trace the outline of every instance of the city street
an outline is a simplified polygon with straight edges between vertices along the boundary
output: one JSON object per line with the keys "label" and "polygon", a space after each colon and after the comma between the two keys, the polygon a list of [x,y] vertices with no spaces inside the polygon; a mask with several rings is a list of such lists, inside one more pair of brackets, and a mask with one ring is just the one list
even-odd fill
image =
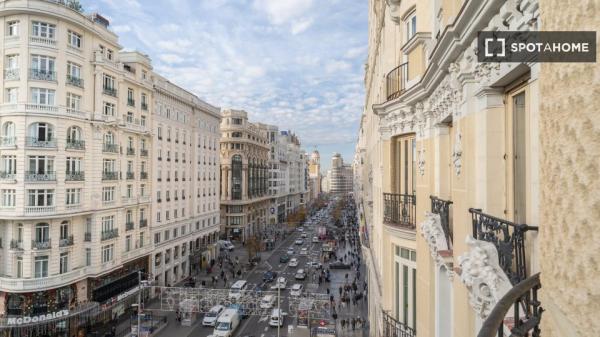
{"label": "city street", "polygon": [[[343,333],[340,332],[342,319],[350,321],[354,318],[367,318],[367,303],[364,299],[359,301],[356,305],[348,304],[339,304],[340,294],[339,289],[344,286],[347,273],[350,284],[354,278],[356,271],[348,269],[331,269],[330,283],[324,281],[318,286],[318,279],[319,271],[313,268],[307,267],[307,262],[311,261],[320,262],[322,241],[313,243],[312,238],[317,235],[317,226],[305,227],[304,233],[296,230],[279,242],[274,250],[261,253],[262,261],[243,277],[227,281],[228,286],[240,279],[246,280],[249,285],[248,290],[261,289],[269,292],[274,282],[263,283],[263,274],[267,271],[275,271],[278,277],[285,277],[287,281],[286,289],[281,289],[281,301],[280,306],[283,312],[287,314],[289,306],[288,299],[292,285],[298,283],[304,286],[305,292],[309,283],[313,283],[318,293],[327,294],[328,287],[337,304],[337,336],[367,336],[366,323],[361,326],[357,323],[353,332],[351,325],[347,325]],[[201,323],[203,315],[199,315],[195,323],[190,327],[182,327],[175,317],[175,313],[168,314],[169,320],[168,326],[156,335],[161,337],[210,336],[213,332],[213,327],[204,327]],[[235,331],[234,336],[277,336],[277,328],[269,326],[269,315],[252,315],[240,322],[240,326]],[[280,336],[294,336],[294,333],[288,333],[288,327],[294,328],[296,324],[296,318],[286,314],[283,325],[280,329]],[[295,253],[289,257],[298,259],[298,267],[292,267],[287,263],[280,263],[280,257],[286,254],[289,248],[293,248]],[[236,245],[236,249],[229,256],[233,259],[237,256],[240,262],[247,261],[247,253],[242,245]],[[349,244],[339,246],[336,256],[341,256],[353,250]],[[297,280],[293,277],[298,269],[307,269],[307,276],[305,280]],[[221,273],[216,265],[216,273],[199,275],[199,280],[206,280],[207,287],[210,288],[210,276]],[[296,239],[301,239],[302,233],[306,234],[301,245],[295,243]],[[302,248],[307,248],[308,254],[303,256],[299,253]],[[364,285],[362,278],[358,283],[361,293]],[[360,269],[361,275],[365,275],[364,267],[361,263]],[[223,281],[219,280],[218,287],[223,289]],[[332,317],[317,317],[329,320],[333,323]],[[324,267],[328,267],[327,262]]]}

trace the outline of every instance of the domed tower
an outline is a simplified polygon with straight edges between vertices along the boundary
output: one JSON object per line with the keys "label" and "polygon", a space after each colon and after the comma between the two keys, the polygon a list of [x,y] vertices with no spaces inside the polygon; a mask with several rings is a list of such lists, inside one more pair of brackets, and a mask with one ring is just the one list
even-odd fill
{"label": "domed tower", "polygon": [[310,162],[311,160],[311,164],[320,165],[320,155],[318,151],[316,150],[315,150],[311,153]]}

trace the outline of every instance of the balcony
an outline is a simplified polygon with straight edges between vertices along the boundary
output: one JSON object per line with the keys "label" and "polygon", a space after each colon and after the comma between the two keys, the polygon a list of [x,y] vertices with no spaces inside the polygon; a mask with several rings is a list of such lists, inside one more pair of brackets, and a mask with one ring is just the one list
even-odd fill
{"label": "balcony", "polygon": [[103,89],[103,93],[106,95],[114,97],[117,97],[117,89],[110,87],[104,86]]}
{"label": "balcony", "polygon": [[[0,277],[0,289],[7,292],[16,291],[22,292],[23,291],[41,291],[49,289],[55,289],[63,286],[66,284],[71,284],[79,280],[86,278],[90,272],[87,268],[79,268],[66,273],[65,273],[42,278],[16,278]],[[82,306],[90,305],[92,304],[85,304]]]}
{"label": "balcony", "polygon": [[25,181],[32,182],[41,182],[52,181],[56,181],[56,173],[53,171],[49,171],[41,173],[40,172],[32,171],[27,171],[25,174]]}
{"label": "balcony", "polygon": [[15,181],[16,179],[16,172],[14,172],[0,171],[0,180],[5,181]]}
{"label": "balcony", "polygon": [[402,64],[391,71],[386,75],[386,91],[387,101],[392,100],[397,98],[405,92],[407,88],[408,72],[408,62]]}
{"label": "balcony", "polygon": [[385,311],[382,313],[383,323],[383,337],[416,337],[416,331],[408,326],[404,323],[400,322],[386,312]]}
{"label": "balcony", "polygon": [[416,208],[416,199],[415,195],[384,193],[383,192],[384,202],[384,223],[389,225],[411,230],[415,230]]}
{"label": "balcony", "polygon": [[148,179],[148,172],[140,172],[140,179],[144,180]]}
{"label": "balcony", "polygon": [[101,240],[103,241],[111,239],[116,238],[119,236],[117,227],[112,229],[101,232]]}
{"label": "balcony", "polygon": [[19,69],[17,68],[13,68],[9,69],[5,69],[4,72],[4,79],[8,81],[15,80],[15,81],[20,79]]}
{"label": "balcony", "polygon": [[126,154],[129,155],[135,155],[135,149],[133,148],[127,148],[126,150]]}
{"label": "balcony", "polygon": [[13,250],[23,250],[23,245],[22,241],[14,240],[13,238],[10,243],[10,249]]}
{"label": "balcony", "polygon": [[4,136],[0,137],[0,147],[16,147],[16,142],[17,138],[15,137],[7,137]]}
{"label": "balcony", "polygon": [[63,238],[59,240],[59,247],[66,247],[73,246],[74,244],[74,239],[73,235],[70,235],[69,237]]}
{"label": "balcony", "polygon": [[141,105],[142,110],[143,110],[147,111],[148,109],[148,104],[144,102],[142,102]]}
{"label": "balcony", "polygon": [[128,221],[130,222],[126,222],[125,227],[126,227],[126,231],[129,231],[134,229],[134,222],[132,221]]}
{"label": "balcony", "polygon": [[453,229],[450,222],[450,208],[453,202],[451,201],[440,199],[434,196],[430,196],[431,202],[431,212],[440,216],[440,221],[442,229],[443,230],[448,249],[452,249],[453,241]]}
{"label": "balcony", "polygon": [[35,250],[44,250],[51,249],[51,241],[50,239],[46,239],[48,240],[40,241],[32,240],[31,247]]}
{"label": "balcony", "polygon": [[140,156],[147,157],[148,155],[148,150],[146,149],[141,149],[140,152]]}
{"label": "balcony", "polygon": [[67,171],[65,177],[65,181],[84,181],[85,177],[84,171]]}
{"label": "balcony", "polygon": [[140,219],[140,222],[139,226],[140,228],[144,228],[147,227],[148,223],[148,220],[146,219]]}
{"label": "balcony", "polygon": [[26,206],[25,209],[25,214],[28,215],[44,215],[56,212],[56,206]]}
{"label": "balcony", "polygon": [[117,144],[113,144],[103,143],[103,152],[110,153],[119,153],[119,145]]}
{"label": "balcony", "polygon": [[135,107],[135,100],[131,98],[128,98],[127,103],[127,105],[131,107]]}
{"label": "balcony", "polygon": [[84,241],[87,242],[91,242],[92,240],[92,234],[88,232],[84,233]]}
{"label": "balcony", "polygon": [[30,43],[40,45],[56,48],[57,41],[54,39],[44,37],[34,36],[30,36]]}
{"label": "balcony", "polygon": [[30,69],[29,78],[31,80],[45,81],[49,81],[56,82],[56,73],[55,71],[47,70],[34,69]]}
{"label": "balcony", "polygon": [[119,178],[119,174],[118,172],[114,172],[104,171],[102,175],[102,180],[107,181],[114,180],[118,180]]}
{"label": "balcony", "polygon": [[66,146],[66,150],[85,150],[85,141],[81,140],[77,140],[67,139]]}
{"label": "balcony", "polygon": [[66,78],[66,84],[74,86],[81,88],[84,88],[84,81],[83,79],[79,77],[75,77],[71,75],[67,75]]}
{"label": "balcony", "polygon": [[135,177],[134,172],[126,172],[126,178],[127,180],[131,180],[135,179]]}
{"label": "balcony", "polygon": [[49,139],[51,140],[45,139],[40,139],[36,137],[27,137],[26,140],[26,146],[30,147],[39,148],[55,148],[57,147],[56,140],[54,139]]}

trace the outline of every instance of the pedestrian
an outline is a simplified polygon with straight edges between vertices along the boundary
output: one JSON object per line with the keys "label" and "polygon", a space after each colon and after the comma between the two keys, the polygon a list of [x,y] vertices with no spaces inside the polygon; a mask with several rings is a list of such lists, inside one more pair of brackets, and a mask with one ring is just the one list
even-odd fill
{"label": "pedestrian", "polygon": [[334,296],[332,295],[330,295],[330,303],[332,303],[333,305],[334,300]]}
{"label": "pedestrian", "polygon": [[330,293],[330,288],[328,288],[326,290],[328,296]]}
{"label": "pedestrian", "polygon": [[339,294],[341,297],[343,290],[341,286],[340,285],[339,290]]}
{"label": "pedestrian", "polygon": [[345,326],[346,322],[345,319],[342,319],[340,323],[341,325],[342,330],[346,329],[345,328]]}
{"label": "pedestrian", "polygon": [[356,319],[354,318],[353,317],[351,321],[352,331],[354,331],[356,327]]}

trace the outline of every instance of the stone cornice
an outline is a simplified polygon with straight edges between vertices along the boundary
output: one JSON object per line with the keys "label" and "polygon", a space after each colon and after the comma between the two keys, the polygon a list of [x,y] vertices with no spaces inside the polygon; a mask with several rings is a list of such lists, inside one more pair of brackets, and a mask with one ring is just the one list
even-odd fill
{"label": "stone cornice", "polygon": [[424,45],[431,40],[431,33],[429,32],[418,32],[401,47],[401,49],[404,54],[408,54],[418,46],[420,45]]}

